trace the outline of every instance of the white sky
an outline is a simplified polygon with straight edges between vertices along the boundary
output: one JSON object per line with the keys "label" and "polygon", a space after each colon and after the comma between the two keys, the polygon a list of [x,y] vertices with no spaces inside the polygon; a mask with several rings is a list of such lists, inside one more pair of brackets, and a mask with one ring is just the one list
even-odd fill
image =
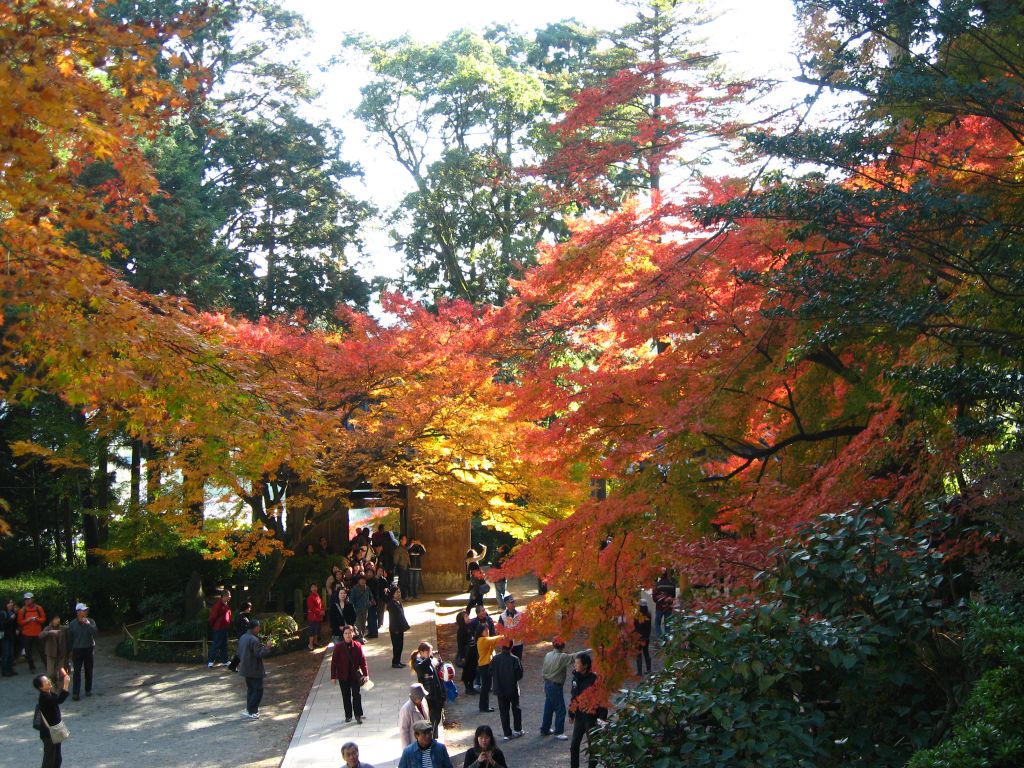
{"label": "white sky", "polygon": [[[629,10],[614,0],[520,0],[511,3],[492,0],[392,0],[377,2],[343,0],[283,0],[284,7],[302,14],[314,28],[315,44],[305,57],[309,70],[325,66],[331,57],[339,53],[344,35],[361,32],[386,40],[407,34],[421,40],[438,40],[457,28],[481,29],[492,23],[508,23],[527,33],[553,22],[573,18],[586,25],[605,29],[617,27],[633,18]],[[719,0],[713,8],[721,16],[708,29],[709,47],[720,52],[727,66],[738,75],[786,77],[796,71],[791,51],[795,33],[790,0]],[[395,205],[412,187],[405,171],[389,158],[351,115],[367,76],[352,68],[336,68],[317,75],[316,81],[323,91],[318,104],[318,117],[328,119],[345,134],[344,157],[361,163],[366,178],[361,192],[383,210]],[[397,276],[400,261],[382,227],[370,227],[367,236],[367,257],[359,269],[367,278],[374,275]]]}

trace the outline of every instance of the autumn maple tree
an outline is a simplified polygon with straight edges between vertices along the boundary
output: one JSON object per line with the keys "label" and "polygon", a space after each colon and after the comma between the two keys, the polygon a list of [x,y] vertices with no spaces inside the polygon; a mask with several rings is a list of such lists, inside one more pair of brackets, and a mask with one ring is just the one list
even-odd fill
{"label": "autumn maple tree", "polygon": [[[518,416],[547,424],[526,450],[554,475],[577,471],[611,480],[608,499],[590,502],[520,547],[507,569],[512,574],[534,569],[553,589],[532,615],[536,633],[588,629],[607,683],[614,687],[627,671],[619,661],[634,643],[629,630],[638,588],[663,567],[674,568],[695,599],[714,602],[751,588],[781,542],[822,513],[840,513],[853,505],[889,498],[908,524],[950,494],[974,506],[991,500],[991,451],[1013,451],[1019,416],[1019,275],[1015,178],[1020,155],[1019,113],[1002,96],[1020,89],[1007,19],[992,7],[973,17],[964,4],[863,4],[833,19],[834,3],[808,3],[807,73],[812,83],[860,93],[863,99],[842,113],[843,123],[812,128],[796,117],[746,135],[748,146],[787,162],[786,169],[743,179],[710,180],[629,201],[611,212],[574,221],[568,242],[543,247],[539,266],[524,277],[507,309],[506,354],[517,363]],[[574,189],[600,178],[607,160],[586,142],[581,152],[557,160],[574,172]],[[603,113],[591,98],[556,128],[568,135],[587,136]],[[636,98],[638,88],[658,87],[640,71],[610,80],[607,99]],[[662,132],[669,154],[685,139],[666,120],[647,131]]]}

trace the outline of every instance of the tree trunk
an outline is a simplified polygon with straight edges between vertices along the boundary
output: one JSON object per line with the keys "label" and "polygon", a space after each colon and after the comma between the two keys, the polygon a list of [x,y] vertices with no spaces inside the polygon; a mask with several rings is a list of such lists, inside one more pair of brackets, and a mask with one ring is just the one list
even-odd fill
{"label": "tree trunk", "polygon": [[147,443],[144,447],[144,456],[146,460],[146,500],[147,504],[152,504],[159,497],[162,476],[161,469],[158,458],[158,451],[152,446]]}
{"label": "tree trunk", "polygon": [[108,517],[110,497],[110,479],[108,473],[108,444],[101,440],[98,445],[96,469],[93,476],[84,478],[86,482],[85,489],[81,494],[83,511],[83,536],[86,564],[89,568],[99,566],[103,560],[92,552],[106,545],[109,537]]}
{"label": "tree trunk", "polygon": [[204,527],[205,507],[205,485],[207,478],[206,474],[191,471],[186,473],[185,480],[185,492],[187,496],[186,501],[188,509],[190,522],[200,530]]}
{"label": "tree trunk", "polygon": [[143,446],[141,440],[134,438],[131,443],[130,486],[129,509],[133,512],[137,512],[141,505],[141,466],[143,450]]}
{"label": "tree trunk", "polygon": [[30,533],[33,543],[33,550],[35,557],[37,569],[44,567],[44,560],[42,548],[42,540],[41,531],[39,523],[39,514],[37,494],[37,480],[35,467],[31,468],[32,490],[32,504],[28,516],[30,528]]}
{"label": "tree trunk", "polygon": [[74,557],[73,514],[71,499],[65,497],[62,504],[63,510],[63,523],[65,560],[66,564],[70,566],[74,564],[75,556]]}
{"label": "tree trunk", "polygon": [[261,566],[259,577],[253,590],[251,600],[256,611],[260,610],[268,603],[272,590],[281,574],[286,562],[286,558],[281,551],[277,550],[271,554]]}

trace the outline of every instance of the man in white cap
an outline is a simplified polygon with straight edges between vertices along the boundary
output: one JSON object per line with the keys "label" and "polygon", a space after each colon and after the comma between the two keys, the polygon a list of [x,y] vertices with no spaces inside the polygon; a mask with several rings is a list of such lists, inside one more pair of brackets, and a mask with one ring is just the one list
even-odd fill
{"label": "man in white cap", "polygon": [[[499,624],[502,628],[502,633],[504,634],[509,632],[513,634],[522,621],[523,613],[517,610],[515,597],[511,594],[507,594],[504,599],[505,610],[501,614],[499,618]],[[511,652],[522,664],[524,653],[524,643],[522,639],[514,637]]]}
{"label": "man in white cap", "polygon": [[97,625],[88,615],[88,606],[81,602],[75,605],[76,618],[69,623],[68,631],[71,649],[73,671],[72,700],[79,700],[82,678],[83,666],[85,673],[85,696],[92,696],[95,640],[97,632]]}
{"label": "man in white cap", "polygon": [[411,744],[415,739],[413,725],[417,722],[423,720],[429,720],[429,712],[426,700],[427,692],[424,686],[417,682],[409,686],[409,700],[404,703],[399,712],[398,727],[403,749]]}

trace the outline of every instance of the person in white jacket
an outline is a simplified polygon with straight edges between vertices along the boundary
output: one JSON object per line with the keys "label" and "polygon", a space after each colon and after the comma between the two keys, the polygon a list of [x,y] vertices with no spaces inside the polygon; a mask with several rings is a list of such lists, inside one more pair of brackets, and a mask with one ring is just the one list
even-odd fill
{"label": "person in white jacket", "polygon": [[430,720],[426,700],[427,691],[421,683],[415,683],[409,686],[409,700],[400,708],[398,720],[398,727],[403,749],[411,744],[415,739],[413,728],[414,723],[423,720]]}

